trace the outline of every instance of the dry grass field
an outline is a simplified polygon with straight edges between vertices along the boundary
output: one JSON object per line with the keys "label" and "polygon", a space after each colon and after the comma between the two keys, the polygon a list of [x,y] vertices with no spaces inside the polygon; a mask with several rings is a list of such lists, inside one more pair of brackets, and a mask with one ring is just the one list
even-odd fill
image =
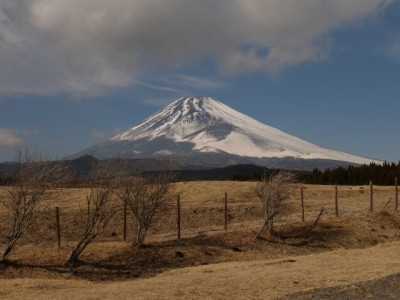
{"label": "dry grass field", "polygon": [[[334,200],[334,186],[296,185],[296,194],[289,202],[288,213],[277,220],[277,236],[270,237],[266,235],[256,241],[252,238],[262,222],[261,206],[252,189],[254,183],[222,181],[205,182],[181,182],[173,184],[172,195],[181,195],[181,213],[182,239],[176,242],[176,212],[173,200],[171,209],[153,225],[142,249],[135,249],[130,246],[135,231],[132,221],[132,216],[128,214],[128,242],[122,242],[122,214],[116,215],[111,221],[105,233],[86,249],[82,256],[82,263],[75,267],[68,267],[64,265],[80,231],[85,201],[85,189],[64,189],[58,198],[53,201],[47,213],[38,219],[10,257],[11,262],[0,270],[0,298],[18,299],[23,298],[81,299],[92,298],[176,298],[275,298],[312,289],[344,285],[392,274],[400,271],[400,214],[394,211],[394,187],[374,187],[374,212],[369,211],[369,186],[339,186],[339,218],[335,217]],[[54,207],[60,207],[61,230],[61,250],[56,247]],[[224,232],[224,192],[228,192],[228,232]],[[301,222],[300,197],[300,187],[304,187],[305,222]],[[1,219],[0,230],[4,232],[5,224],[4,211],[0,211]],[[312,226],[323,206],[324,211],[317,225]],[[0,189],[0,198],[6,192]]]}

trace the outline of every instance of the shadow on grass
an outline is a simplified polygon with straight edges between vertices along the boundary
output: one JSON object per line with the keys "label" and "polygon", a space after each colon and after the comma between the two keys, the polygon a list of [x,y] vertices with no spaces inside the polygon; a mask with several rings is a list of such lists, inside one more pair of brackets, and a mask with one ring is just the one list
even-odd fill
{"label": "shadow on grass", "polygon": [[312,226],[308,224],[295,224],[288,226],[281,226],[278,230],[274,231],[271,235],[267,234],[262,235],[257,239],[272,243],[284,245],[288,246],[301,247],[306,246],[325,247],[324,242],[328,242],[339,239],[349,233],[345,229],[327,224],[320,223],[316,226]]}

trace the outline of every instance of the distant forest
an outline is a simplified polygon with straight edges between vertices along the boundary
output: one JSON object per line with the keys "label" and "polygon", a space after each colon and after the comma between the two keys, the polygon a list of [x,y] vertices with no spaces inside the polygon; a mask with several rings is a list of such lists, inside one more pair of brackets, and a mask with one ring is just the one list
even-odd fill
{"label": "distant forest", "polygon": [[[317,184],[360,185],[368,185],[370,180],[376,185],[394,185],[395,177],[398,177],[400,185],[400,161],[398,164],[385,162],[382,165],[373,163],[369,165],[356,166],[340,167],[333,169],[322,170],[316,169],[310,172],[302,171],[295,172],[298,174],[300,182],[311,184]],[[205,180],[223,180],[246,181],[256,181],[260,180],[264,172],[271,173],[275,171],[272,169],[267,169],[263,167],[252,165],[235,165],[222,168],[209,170],[189,170],[171,171],[174,175],[176,181]],[[12,184],[14,180],[9,176],[0,176],[0,185]],[[89,172],[81,166],[78,170]],[[143,174],[151,173],[153,172],[144,172]]]}
{"label": "distant forest", "polygon": [[[298,175],[299,181],[304,183],[311,184],[366,185],[368,185],[370,180],[376,185],[394,185],[395,177],[398,177],[400,185],[400,161],[398,164],[385,162],[381,164],[372,163],[368,165],[341,167],[333,169],[319,170],[317,168],[310,172],[304,171],[295,171]],[[270,173],[274,172],[275,170],[253,165],[235,165],[228,167],[210,170],[175,171],[176,180],[180,181],[193,180],[223,180],[246,181],[259,181],[265,172]]]}
{"label": "distant forest", "polygon": [[382,164],[378,164],[372,163],[369,165],[356,166],[340,167],[333,169],[327,169],[323,171],[315,168],[310,174],[301,174],[301,181],[305,183],[316,184],[328,184],[351,185],[364,185],[369,184],[370,179],[375,185],[394,185],[395,176],[396,178],[397,176],[400,184],[400,161],[398,164],[385,162]]}

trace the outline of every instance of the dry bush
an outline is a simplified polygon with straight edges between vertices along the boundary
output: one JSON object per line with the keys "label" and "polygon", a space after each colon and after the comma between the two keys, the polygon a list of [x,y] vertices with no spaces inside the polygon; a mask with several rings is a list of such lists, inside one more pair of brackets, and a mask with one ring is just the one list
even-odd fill
{"label": "dry bush", "polygon": [[270,175],[264,174],[260,182],[254,186],[254,192],[259,198],[262,205],[264,218],[263,219],[263,224],[254,238],[258,238],[262,230],[267,226],[269,234],[273,234],[273,227],[275,219],[286,211],[285,202],[291,198],[293,191],[293,185],[296,181],[296,177],[295,174],[287,171],[279,171]]}
{"label": "dry bush", "polygon": [[121,209],[121,207],[115,194],[118,186],[118,180],[115,176],[114,166],[103,166],[100,168],[95,168],[91,170],[87,182],[88,186],[88,190],[86,194],[86,207],[81,209],[81,214],[84,218],[81,227],[82,232],[79,237],[78,243],[71,253],[69,258],[67,264],[72,265],[79,261],[79,257],[86,248],[96,237],[104,232],[110,219]]}
{"label": "dry bush", "polygon": [[12,175],[12,183],[6,187],[7,195],[0,199],[0,203],[6,210],[7,214],[6,218],[8,226],[8,229],[2,237],[2,242],[3,246],[1,250],[0,262],[4,262],[14,249],[17,242],[25,233],[32,224],[50,205],[50,199],[54,200],[59,192],[59,184],[66,179],[68,173],[65,166],[61,162],[41,161],[38,155],[30,154],[27,150],[23,153],[20,149],[17,154],[15,165],[15,169]]}
{"label": "dry bush", "polygon": [[126,178],[121,182],[122,192],[120,195],[123,201],[126,201],[127,206],[133,214],[137,230],[137,234],[133,246],[141,247],[143,244],[147,233],[154,220],[168,210],[170,199],[168,195],[171,179],[171,175],[167,173],[159,173],[155,175],[147,177],[132,177]]}

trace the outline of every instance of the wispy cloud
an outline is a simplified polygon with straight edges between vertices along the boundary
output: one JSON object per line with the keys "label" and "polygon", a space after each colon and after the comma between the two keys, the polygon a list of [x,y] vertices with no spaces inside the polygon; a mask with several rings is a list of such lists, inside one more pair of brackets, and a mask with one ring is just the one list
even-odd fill
{"label": "wispy cloud", "polygon": [[175,87],[159,85],[152,83],[140,80],[134,80],[135,83],[148,88],[152,89],[167,92],[180,93],[183,91],[180,89]]}
{"label": "wispy cloud", "polygon": [[15,130],[7,128],[0,128],[0,146],[1,148],[10,147],[16,147],[24,145],[24,143],[22,139],[17,136]]}
{"label": "wispy cloud", "polygon": [[30,137],[38,134],[39,132],[39,130],[34,126],[27,128],[16,128],[15,131],[16,134],[26,137]]}
{"label": "wispy cloud", "polygon": [[12,93],[4,93],[0,92],[0,97],[9,98],[17,98],[21,97],[21,95]]}
{"label": "wispy cloud", "polygon": [[149,98],[151,99],[146,99],[142,102],[144,103],[157,108],[161,108],[171,103],[177,99],[165,98]]}
{"label": "wispy cloud", "polygon": [[121,128],[117,127],[111,130],[103,130],[93,129],[90,133],[90,137],[95,141],[103,140],[106,139],[110,138],[115,135],[121,132],[122,130]]}
{"label": "wispy cloud", "polygon": [[400,62],[400,37],[395,39],[390,43],[390,44],[387,50],[387,54],[392,58]]}
{"label": "wispy cloud", "polygon": [[38,134],[38,129],[35,127],[31,127],[27,128],[0,128],[0,147],[12,147],[21,146],[25,144],[24,141],[25,138],[28,138]]}
{"label": "wispy cloud", "polygon": [[175,84],[192,88],[203,89],[207,90],[224,88],[226,85],[226,83],[220,80],[216,79],[213,80],[200,77],[193,76],[187,75],[175,75],[171,78],[173,78]]}
{"label": "wispy cloud", "polygon": [[[165,76],[161,78],[157,81],[145,80],[135,80],[135,83],[147,88],[164,92],[168,92],[175,95],[179,96],[192,94],[193,92],[204,91],[219,89],[226,87],[226,83],[221,80],[217,79],[209,79],[201,77],[189,75],[181,74],[172,74],[174,75]],[[145,103],[158,107],[164,104],[164,105],[170,102],[170,99],[164,97],[162,98],[157,98],[146,100]]]}

